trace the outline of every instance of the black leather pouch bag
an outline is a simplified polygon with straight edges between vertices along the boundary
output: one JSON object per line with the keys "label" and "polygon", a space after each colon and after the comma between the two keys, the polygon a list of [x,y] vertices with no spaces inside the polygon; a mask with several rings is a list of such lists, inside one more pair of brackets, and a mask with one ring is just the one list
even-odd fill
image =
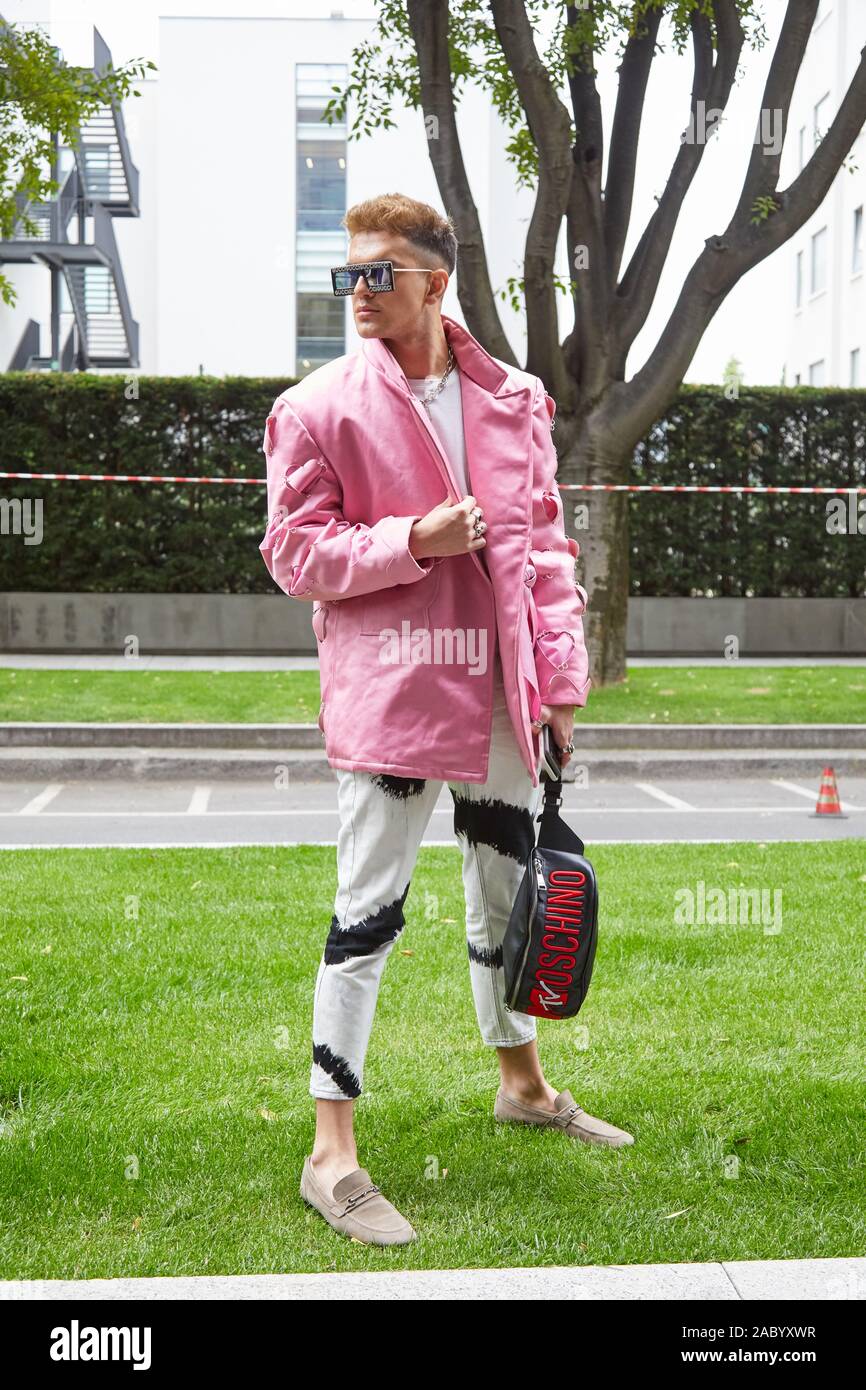
{"label": "black leather pouch bag", "polygon": [[503,943],[506,1007],[511,1011],[547,1018],[570,1018],[577,1014],[589,988],[597,942],[598,889],[594,868],[584,853],[584,843],[560,817],[562,777],[551,778],[549,748],[541,766],[544,796],[537,842],[528,854],[524,874],[513,907]]}

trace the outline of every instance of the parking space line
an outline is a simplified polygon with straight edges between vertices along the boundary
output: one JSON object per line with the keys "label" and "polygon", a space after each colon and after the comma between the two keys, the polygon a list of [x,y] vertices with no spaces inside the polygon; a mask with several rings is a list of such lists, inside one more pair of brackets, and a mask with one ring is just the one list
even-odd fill
{"label": "parking space line", "polygon": [[652,784],[640,782],[634,784],[637,789],[644,792],[648,795],[655,798],[673,809],[683,811],[692,811],[696,809],[693,805],[658,788]]}
{"label": "parking space line", "polygon": [[209,786],[196,786],[193,791],[192,796],[186,814],[191,815],[202,815],[207,813],[210,796],[212,788]]}
{"label": "parking space line", "polygon": [[[813,803],[813,810],[819,798],[816,791],[782,779],[771,779],[773,785],[806,798]],[[845,811],[856,811],[862,809],[847,802],[842,801],[840,797],[840,806]]]}
{"label": "parking space line", "polygon": [[49,784],[37,796],[33,798],[15,814],[22,816],[38,815],[63,789],[65,784]]}
{"label": "parking space line", "polygon": [[[41,813],[42,819],[153,819],[185,818],[197,813],[189,808],[182,810],[166,810],[161,808],[131,811],[107,807],[100,810],[82,810],[46,811]],[[294,807],[286,808],[233,808],[229,810],[208,810],[200,813],[208,819],[256,817],[292,817],[339,816],[337,805],[333,807],[315,808]],[[669,808],[670,814],[747,816],[752,815],[789,815],[796,809],[790,805],[764,806],[759,805],[699,807],[686,804]],[[571,801],[563,804],[561,810],[564,814],[579,816],[628,815],[647,816],[660,814],[657,806],[597,806]],[[453,817],[453,811],[447,808],[434,808],[433,815]],[[0,820],[19,817],[24,811],[0,812]],[[849,810],[856,811],[863,809],[851,806]]]}

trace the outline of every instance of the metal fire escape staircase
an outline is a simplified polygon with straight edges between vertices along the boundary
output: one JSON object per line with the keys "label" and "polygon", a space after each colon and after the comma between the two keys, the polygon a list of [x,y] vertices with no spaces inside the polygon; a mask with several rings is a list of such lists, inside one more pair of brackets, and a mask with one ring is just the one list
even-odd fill
{"label": "metal fire escape staircase", "polygon": [[[56,365],[60,370],[139,367],[139,326],[131,311],[113,226],[113,217],[139,217],[139,174],[131,158],[120,105],[115,101],[96,110],[80,128],[73,148],[74,162],[58,194],[49,202],[19,202],[19,218],[10,240],[0,240],[0,263],[36,262],[49,267],[52,276],[51,355],[39,355],[39,323],[29,319],[8,370],[48,369]],[[61,349],[59,278],[66,284],[73,322]],[[111,63],[110,50],[94,27],[94,71],[101,74]],[[25,213],[35,224],[35,231],[28,231],[23,220]],[[74,218],[74,236],[69,235]]]}

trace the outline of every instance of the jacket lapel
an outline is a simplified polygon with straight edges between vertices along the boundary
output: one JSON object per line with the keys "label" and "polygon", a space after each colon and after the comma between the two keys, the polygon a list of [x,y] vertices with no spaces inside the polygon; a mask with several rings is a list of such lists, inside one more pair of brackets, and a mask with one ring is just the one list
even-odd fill
{"label": "jacket lapel", "polygon": [[[467,466],[472,490],[484,512],[492,540],[499,537],[521,537],[524,543],[506,545],[491,544],[484,549],[486,567],[504,609],[511,611],[522,598],[523,574],[531,529],[531,386],[488,354],[467,330],[445,314],[441,321],[461,374],[461,391]],[[362,350],[368,361],[394,384],[406,398],[406,406],[420,417],[446,480],[452,473],[427,413],[412,392],[398,361],[380,338],[362,341]],[[481,569],[480,552],[472,552]]]}
{"label": "jacket lapel", "polygon": [[[491,578],[500,594],[520,596],[531,527],[531,452],[530,387],[520,387],[504,396],[490,393],[467,375],[461,381],[467,466],[472,492],[484,512],[490,543],[483,551]],[[507,538],[512,543],[505,545],[498,543]]]}

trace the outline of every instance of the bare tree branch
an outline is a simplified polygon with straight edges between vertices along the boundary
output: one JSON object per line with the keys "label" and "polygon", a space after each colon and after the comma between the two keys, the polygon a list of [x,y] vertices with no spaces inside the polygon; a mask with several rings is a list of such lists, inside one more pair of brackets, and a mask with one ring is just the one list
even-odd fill
{"label": "bare tree branch", "polygon": [[[735,214],[725,234],[744,249],[747,271],[791,238],[821,205],[866,120],[866,47],[861,51],[860,62],[830,128],[799,175],[787,189],[777,193],[774,183],[772,192],[779,209],[758,225],[750,221],[746,227],[741,226],[740,208]],[[778,179],[779,160],[774,156],[773,161]]]}
{"label": "bare tree branch", "polygon": [[438,139],[428,139],[428,148],[438,188],[446,210],[452,216],[458,237],[458,298],[471,333],[485,344],[491,354],[515,366],[516,358],[501,324],[490,280],[481,226],[464,163],[456,122],[448,44],[448,0],[408,0],[407,8],[413,40],[418,57],[422,106],[425,118],[434,117]]}
{"label": "bare tree branch", "polygon": [[[573,297],[575,325],[564,346],[564,353],[569,370],[580,385],[581,392],[594,396],[605,376],[608,353],[607,332],[610,304],[605,271],[606,259],[601,183],[604,149],[604,131],[594,63],[595,57],[593,39],[581,37],[587,14],[567,4],[565,41],[570,61],[568,79],[575,129],[575,138],[572,154],[574,170],[567,213],[567,238],[570,272],[576,285]],[[578,270],[575,266],[575,250],[586,251],[586,265]]]}
{"label": "bare tree branch", "polygon": [[[576,168],[571,188],[567,218],[567,246],[572,279],[575,285],[573,298],[575,315],[574,327],[563,348],[569,370],[577,382],[581,398],[586,402],[600,392],[608,378],[608,338],[609,300],[604,273],[604,237],[601,206],[590,195]],[[586,267],[575,265],[575,253],[586,251]]]}
{"label": "bare tree branch", "polygon": [[648,82],[664,8],[660,5],[641,18],[636,7],[633,16],[634,31],[628,38],[619,71],[618,93],[612,126],[604,201],[604,222],[608,283],[612,289],[616,284],[631,216],[639,137]]}
{"label": "bare tree branch", "polygon": [[[706,143],[696,138],[680,145],[666,187],[635,251],[617,293],[617,333],[622,362],[644,323],[657,293],[658,285],[685,197],[703,158]],[[745,36],[734,0],[712,0],[717,32],[717,57],[713,64],[708,20],[698,12],[691,17],[695,72],[691,101],[690,122],[697,122],[697,102],[705,101],[705,113],[725,110],[734,84],[740,54]]]}
{"label": "bare tree branch", "polygon": [[536,50],[532,29],[522,0],[490,0],[495,30],[514,80],[538,154],[538,188],[526,240],[524,277],[527,326],[527,369],[541,377],[558,399],[570,401],[574,395],[574,383],[569,377],[559,339],[554,263],[559,233],[567,207],[572,179],[571,121]]}
{"label": "bare tree branch", "polygon": [[[571,55],[571,70],[568,77],[576,135],[575,145],[579,155],[574,162],[584,169],[585,176],[595,185],[599,202],[601,195],[601,175],[604,153],[604,131],[599,93],[597,87],[594,60],[595,55],[592,41],[585,41]],[[573,37],[579,33],[580,15],[586,16],[586,10],[578,11],[574,5],[568,4],[566,8],[567,39],[573,45]],[[589,16],[593,16],[593,4],[590,0]]]}
{"label": "bare tree branch", "polygon": [[805,224],[825,199],[842,163],[866,121],[866,48],[830,129],[805,167],[788,189],[775,195],[780,209],[763,220],[742,227],[739,208],[723,235],[710,238],[689,272],[673,312],[648,361],[627,385],[617,382],[604,404],[612,425],[625,437],[639,438],[679,386],[712,317],[729,292],[743,276],[789,240]]}
{"label": "bare tree branch", "polygon": [[[761,103],[761,113],[770,113],[772,118],[781,117],[783,140],[786,133],[792,95],[810,36],[820,0],[789,0],[781,30],[768,74]],[[762,140],[758,139],[754,143],[734,221],[740,225],[748,224],[756,197],[774,192],[778,184],[781,156],[781,147],[774,153],[764,147]]]}

